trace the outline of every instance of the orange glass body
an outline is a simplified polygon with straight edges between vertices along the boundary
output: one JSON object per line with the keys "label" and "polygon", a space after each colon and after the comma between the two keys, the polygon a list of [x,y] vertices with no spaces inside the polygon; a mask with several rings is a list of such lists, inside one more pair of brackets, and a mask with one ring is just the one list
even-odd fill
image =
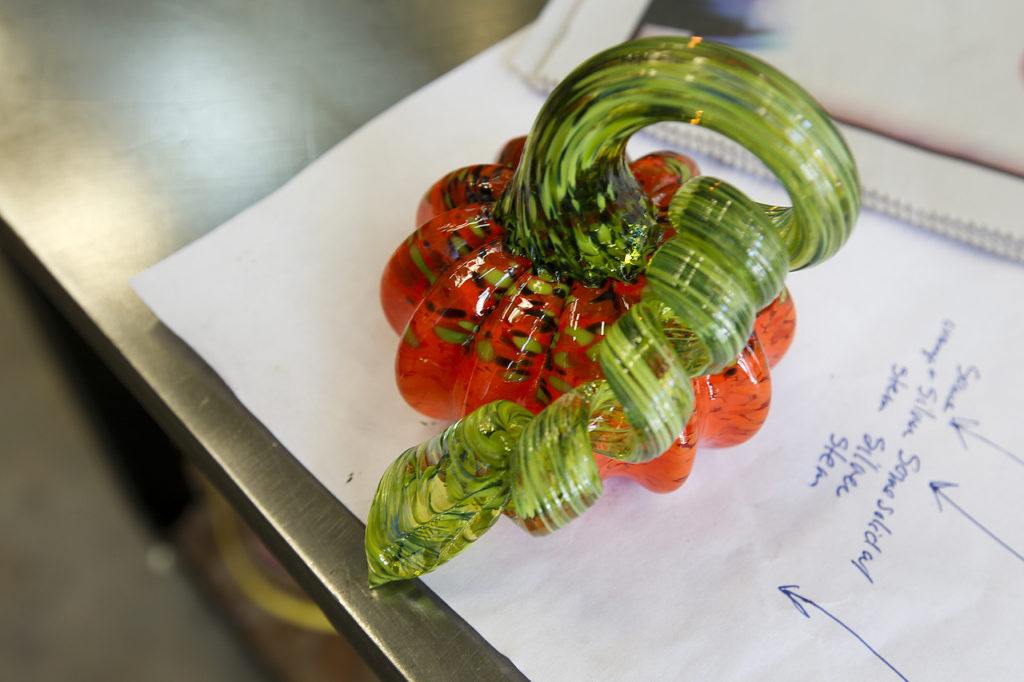
{"label": "orange glass body", "polygon": [[[602,377],[595,351],[607,328],[642,296],[644,277],[630,283],[609,280],[595,287],[578,282],[562,283],[536,275],[529,260],[506,250],[503,227],[492,218],[491,208],[511,179],[522,152],[524,137],[507,143],[496,163],[466,167],[445,175],[428,190],[417,209],[417,228],[396,250],[385,268],[381,285],[381,303],[390,325],[402,336],[396,361],[397,384],[406,402],[425,415],[452,421],[491,401],[504,398],[537,412],[573,386]],[[697,446],[724,447],[745,442],[759,430],[767,415],[771,398],[770,368],[781,359],[794,337],[796,312],[787,290],[757,315],[753,334],[733,365],[718,373],[694,378],[695,409],[682,434],[664,454],[646,463],[629,464],[595,454],[601,477],[626,476],[655,492],[675,491],[689,476]],[[663,240],[674,234],[665,217],[670,201],[687,177],[698,174],[693,160],[672,152],[655,152],[629,164],[634,176],[659,213]]]}

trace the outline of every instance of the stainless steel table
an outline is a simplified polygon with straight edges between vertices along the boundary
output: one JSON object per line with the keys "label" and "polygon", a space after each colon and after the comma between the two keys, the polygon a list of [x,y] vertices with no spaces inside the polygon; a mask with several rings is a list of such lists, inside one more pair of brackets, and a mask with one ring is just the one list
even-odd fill
{"label": "stainless steel table", "polygon": [[238,402],[199,357],[161,325],[128,287],[128,278],[185,245],[276,188],[343,137],[395,101],[533,19],[543,2],[296,0],[131,0],[53,1],[7,0],[0,8],[0,241],[159,423],[238,508],[334,623],[386,678],[469,680],[522,677],[512,665],[419,583],[375,593],[368,591],[362,547],[363,527]]}

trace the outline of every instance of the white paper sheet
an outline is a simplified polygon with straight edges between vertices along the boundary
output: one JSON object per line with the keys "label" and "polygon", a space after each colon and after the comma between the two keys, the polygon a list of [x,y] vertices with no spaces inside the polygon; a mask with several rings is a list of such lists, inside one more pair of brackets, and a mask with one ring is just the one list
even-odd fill
{"label": "white paper sheet", "polygon": [[[537,680],[781,679],[822,680],[907,679],[1021,679],[1024,597],[1024,441],[1019,427],[1024,270],[878,215],[866,214],[846,248],[834,260],[788,279],[800,316],[795,344],[773,375],[773,410],[762,432],[742,448],[700,452],[690,481],[677,494],[654,495],[628,482],[611,481],[596,508],[547,539],[533,539],[504,521],[425,582],[528,676]],[[433,180],[456,166],[490,160],[507,138],[527,131],[541,101],[503,66],[504,45],[492,49],[394,107],[330,151],[275,194],[133,280],[136,289],[163,321],[202,355],[254,414],[354,513],[364,520],[380,473],[402,450],[439,430],[402,403],[391,374],[397,341],[379,310],[377,288],[381,270],[394,247],[411,229],[417,200]],[[704,171],[731,178],[758,199],[779,191],[705,162]],[[828,466],[822,450],[831,435],[848,442]],[[855,451],[865,434],[886,444],[867,455]],[[952,418],[978,420],[961,437],[949,423]],[[939,491],[945,500],[940,511],[930,481],[959,483]],[[912,435],[902,436],[916,409],[920,423]],[[790,584],[809,602],[779,592]],[[886,486],[902,450],[905,465]],[[845,473],[849,491],[836,497]],[[653,146],[639,139],[637,152]]]}

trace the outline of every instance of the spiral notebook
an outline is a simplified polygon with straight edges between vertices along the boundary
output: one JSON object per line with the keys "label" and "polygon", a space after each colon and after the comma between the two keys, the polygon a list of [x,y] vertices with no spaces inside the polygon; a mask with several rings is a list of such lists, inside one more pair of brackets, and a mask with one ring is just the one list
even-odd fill
{"label": "spiral notebook", "polygon": [[[799,313],[795,343],[773,374],[772,408],[763,430],[746,445],[722,451],[701,450],[687,485],[671,495],[655,495],[625,480],[611,480],[597,505],[567,527],[545,538],[532,538],[504,519],[465,552],[424,580],[432,589],[532,680],[751,680],[1022,679],[1024,662],[1019,649],[1024,593],[1024,448],[1019,422],[1024,322],[1019,314],[1024,268],[869,210],[839,256],[787,280]],[[281,189],[133,280],[135,289],[162,321],[200,354],[255,416],[346,506],[364,521],[380,474],[404,449],[434,434],[444,425],[426,421],[403,403],[392,378],[397,339],[378,308],[377,287],[382,267],[396,245],[412,230],[415,205],[429,184],[452,168],[492,159],[505,140],[527,131],[543,100],[507,66],[516,37],[482,54],[388,110],[310,165]],[[760,200],[785,200],[777,186],[702,156],[703,172],[723,176]],[[633,154],[665,146],[665,141],[637,137]]]}

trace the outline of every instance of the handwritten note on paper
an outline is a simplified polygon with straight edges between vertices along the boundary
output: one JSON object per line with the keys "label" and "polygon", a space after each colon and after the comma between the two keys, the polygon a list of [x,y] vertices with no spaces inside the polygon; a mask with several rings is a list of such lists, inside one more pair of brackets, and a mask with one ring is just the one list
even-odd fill
{"label": "handwritten note on paper", "polygon": [[[884,555],[881,544],[887,544],[899,522],[893,519],[897,512],[897,496],[902,485],[922,472],[922,458],[913,448],[913,437],[921,429],[947,430],[946,436],[966,447],[965,433],[996,446],[969,429],[978,422],[957,417],[955,413],[958,396],[980,381],[980,371],[976,365],[940,361],[941,350],[950,342],[956,328],[955,321],[943,319],[933,339],[926,339],[915,357],[906,364],[898,361],[891,364],[878,401],[878,412],[893,411],[899,414],[896,425],[877,423],[873,432],[851,437],[830,432],[824,439],[809,486],[833,492],[836,498],[854,497],[857,489],[867,490],[868,506],[862,544],[851,563],[869,583],[874,583],[869,564]],[[1016,455],[1006,453],[1020,464]]]}
{"label": "handwritten note on paper", "polygon": [[[949,318],[937,322],[934,335],[923,340],[913,357],[899,359],[890,364],[887,376],[883,377],[877,411],[896,413],[893,419],[878,418],[870,425],[872,431],[861,434],[841,434],[831,431],[824,437],[808,487],[821,489],[838,499],[861,498],[866,520],[850,563],[869,583],[874,584],[873,571],[883,571],[884,547],[895,541],[901,524],[896,516],[900,507],[899,492],[913,481],[928,475],[928,467],[915,445],[919,432],[934,431],[933,441],[953,449],[968,449],[968,441],[1005,456],[1015,465],[1024,467],[1024,460],[980,433],[980,420],[962,417],[958,409],[969,389],[979,391],[982,378],[979,365],[954,359],[956,350],[943,352],[955,335],[957,324]],[[957,484],[945,482],[929,482],[940,508],[943,499],[966,516],[981,531],[1023,562],[1024,556],[952,502],[944,490]]]}
{"label": "handwritten note on paper", "polygon": [[[1001,279],[998,265],[977,261],[971,254],[928,262],[945,247],[888,224],[889,253],[876,253],[871,268],[889,275],[864,285],[865,294],[877,298],[878,314],[850,307],[863,348],[852,353],[837,352],[830,366],[829,351],[813,353],[820,368],[830,368],[843,410],[821,419],[818,441],[808,448],[805,471],[794,484],[806,488],[808,507],[820,510],[820,519],[832,536],[814,556],[829,570],[813,584],[778,586],[802,615],[811,618],[808,606],[819,610],[848,636],[849,642],[890,672],[892,678],[955,679],[988,671],[993,679],[1015,679],[1024,673],[1024,658],[1002,655],[988,661],[977,659],[948,638],[950,623],[922,616],[959,602],[958,628],[999,637],[1003,627],[1023,631],[1024,543],[1024,460],[1017,453],[1024,445],[1011,415],[1022,407],[1017,388],[1024,373],[1015,364],[1014,340],[1022,340],[1024,306],[1014,310],[1012,291],[1024,288],[1024,276]],[[922,629],[935,631],[943,643],[929,663],[896,645],[880,644],[887,622],[914,618]],[[819,605],[825,593],[856,605],[829,611]],[[965,582],[989,585],[970,599],[959,598]],[[865,604],[873,607],[870,615],[851,626],[844,613],[864,611]],[[927,250],[907,258],[914,240]],[[995,592],[1018,595],[1017,599],[992,598]],[[870,216],[864,223],[891,223]],[[876,238],[872,245],[882,249],[884,242]]]}
{"label": "handwritten note on paper", "polygon": [[[610,481],[599,504],[561,531],[538,540],[501,521],[469,550],[425,580],[436,593],[533,680],[1015,680],[1024,678],[1024,654],[1018,653],[1024,607],[1024,444],[1021,415],[1024,270],[868,213],[837,258],[788,279],[799,312],[795,345],[773,373],[772,411],[760,434],[744,446],[721,451],[701,450],[688,483],[674,495],[654,495],[628,482]],[[399,452],[437,431],[404,405],[392,382],[394,338],[378,309],[376,285],[383,262],[407,231],[423,188],[450,168],[490,159],[506,138],[526,131],[542,100],[505,69],[498,47],[393,108],[330,152],[274,195],[141,276],[135,284],[149,305],[221,375],[248,408],[355,514],[364,519],[380,473]],[[770,190],[705,160],[704,171],[733,181],[758,198]],[[468,106],[451,107],[468,92],[489,92]],[[641,140],[637,155],[655,146]]]}

